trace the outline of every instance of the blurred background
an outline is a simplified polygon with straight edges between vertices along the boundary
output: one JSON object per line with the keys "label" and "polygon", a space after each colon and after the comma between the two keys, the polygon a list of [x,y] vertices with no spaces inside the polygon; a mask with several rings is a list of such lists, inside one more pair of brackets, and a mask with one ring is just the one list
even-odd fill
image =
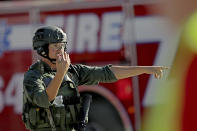
{"label": "blurred background", "polygon": [[35,31],[38,27],[45,25],[54,25],[62,28],[68,34],[68,51],[73,64],[80,63],[90,65],[96,65],[100,66],[108,64],[121,65],[143,66],[160,65],[169,67],[162,79],[158,80],[152,76],[144,74],[134,78],[123,79],[111,84],[100,83],[99,85],[91,86],[84,86],[78,87],[81,93],[89,93],[93,95],[93,100],[89,114],[89,123],[87,127],[87,131],[183,131],[196,131],[197,127],[195,123],[197,120],[197,105],[195,102],[197,99],[196,78],[197,68],[197,15],[195,12],[197,1],[193,0],[110,0],[59,0],[55,1],[41,0],[12,0],[6,1],[0,1],[0,131],[26,131],[21,118],[22,108],[23,76],[30,65],[39,59],[35,52],[32,49],[32,38]]}

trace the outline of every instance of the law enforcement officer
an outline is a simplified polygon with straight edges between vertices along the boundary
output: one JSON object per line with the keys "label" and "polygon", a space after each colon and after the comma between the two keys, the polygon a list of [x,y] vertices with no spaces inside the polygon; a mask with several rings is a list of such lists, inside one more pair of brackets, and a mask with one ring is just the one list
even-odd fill
{"label": "law enforcement officer", "polygon": [[[80,64],[74,65],[71,64],[69,56],[66,51],[67,45],[67,37],[65,33],[60,28],[53,26],[45,26],[47,27],[42,27],[37,30],[33,38],[33,47],[41,57],[41,60],[30,66],[29,70],[25,73],[24,77],[23,86],[24,91],[23,94],[23,120],[27,129],[34,131],[50,131],[48,130],[57,131],[68,131],[75,130],[79,131],[83,129],[87,121],[87,115],[86,115],[90,101],[87,101],[92,97],[86,96],[87,100],[84,105],[77,88],[80,85],[92,85],[97,84],[100,82],[114,82],[120,79],[138,75],[145,73],[150,74],[154,74],[156,78],[160,78],[162,75],[162,71],[166,67],[154,66],[116,66],[108,65],[103,67],[89,66],[84,65]],[[88,106],[85,109],[84,106]]]}

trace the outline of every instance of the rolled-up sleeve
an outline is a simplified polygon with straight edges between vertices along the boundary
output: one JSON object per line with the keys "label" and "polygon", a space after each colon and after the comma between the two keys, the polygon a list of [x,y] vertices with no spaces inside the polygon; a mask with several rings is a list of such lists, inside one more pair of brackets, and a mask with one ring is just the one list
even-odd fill
{"label": "rolled-up sleeve", "polygon": [[46,92],[45,85],[44,86],[42,79],[41,81],[39,77],[38,77],[39,75],[35,73],[31,72],[27,72],[29,73],[25,74],[24,78],[23,85],[25,89],[24,91],[28,92],[26,93],[31,100],[33,104],[34,104],[40,107],[47,108],[52,105],[48,99],[48,96]]}
{"label": "rolled-up sleeve", "polygon": [[105,67],[90,66],[82,65],[81,64],[73,66],[75,67],[79,75],[79,81],[78,85],[94,85],[99,83],[100,82],[105,83],[109,83],[117,81],[117,79],[114,74],[111,70],[110,67],[112,65],[103,66]]}

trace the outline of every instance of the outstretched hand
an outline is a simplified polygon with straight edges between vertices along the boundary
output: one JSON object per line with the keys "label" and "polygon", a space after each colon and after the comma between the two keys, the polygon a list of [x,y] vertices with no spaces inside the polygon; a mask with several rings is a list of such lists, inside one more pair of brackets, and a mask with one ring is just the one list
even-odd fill
{"label": "outstretched hand", "polygon": [[148,74],[154,74],[155,78],[159,79],[162,78],[163,74],[163,71],[168,69],[168,67],[160,66],[151,66],[149,69]]}

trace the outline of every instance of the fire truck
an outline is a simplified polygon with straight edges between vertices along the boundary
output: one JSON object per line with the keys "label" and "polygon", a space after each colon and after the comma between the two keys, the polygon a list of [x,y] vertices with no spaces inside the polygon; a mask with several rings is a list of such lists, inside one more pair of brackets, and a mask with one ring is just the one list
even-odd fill
{"label": "fire truck", "polygon": [[[102,66],[107,64],[120,65],[145,65],[149,66],[154,65],[161,65],[170,66],[177,48],[176,44],[170,45],[169,38],[170,35],[167,20],[161,16],[151,13],[148,9],[155,3],[150,1],[110,1],[95,1],[77,2],[55,1],[48,2],[42,1],[22,2],[5,2],[0,5],[0,131],[12,131],[16,130],[25,131],[25,128],[21,118],[22,108],[23,78],[25,73],[30,65],[36,61],[38,56],[32,49],[32,38],[35,31],[38,27],[45,25],[54,25],[62,28],[67,33],[68,39],[68,49],[72,64],[80,63],[88,65],[93,65]],[[88,93],[92,94],[93,98],[89,114],[89,123],[87,126],[87,131],[139,131],[142,122],[145,109],[159,102],[157,99],[154,99],[156,89],[162,80],[157,80],[152,76],[144,74],[136,77],[120,80],[114,83],[102,83],[92,86],[83,86],[79,87],[80,93]]]}

